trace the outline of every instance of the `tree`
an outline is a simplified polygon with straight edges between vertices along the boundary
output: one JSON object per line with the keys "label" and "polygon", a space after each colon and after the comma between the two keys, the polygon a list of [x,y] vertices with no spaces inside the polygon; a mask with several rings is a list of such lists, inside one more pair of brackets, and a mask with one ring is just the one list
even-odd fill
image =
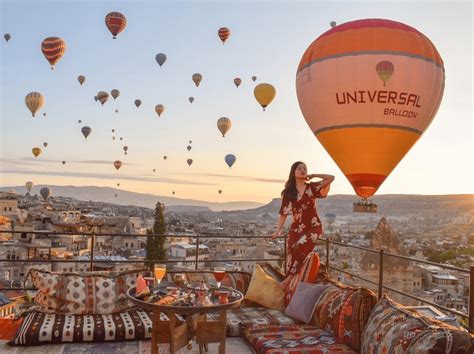
{"label": "tree", "polygon": [[167,251],[165,245],[166,239],[164,236],[166,233],[166,227],[163,213],[165,207],[163,203],[157,202],[155,209],[154,222],[153,229],[147,231],[147,235],[154,234],[158,236],[148,236],[147,239],[146,249],[147,253],[146,259],[147,259],[146,265],[151,269],[154,267],[155,262],[150,260],[166,260],[167,256]]}

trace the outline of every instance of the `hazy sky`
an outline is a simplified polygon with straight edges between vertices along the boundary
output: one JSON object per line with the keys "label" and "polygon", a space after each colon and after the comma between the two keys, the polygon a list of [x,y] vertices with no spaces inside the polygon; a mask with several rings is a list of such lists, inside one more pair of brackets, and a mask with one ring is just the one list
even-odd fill
{"label": "hazy sky", "polygon": [[[1,41],[1,117],[0,186],[24,184],[28,180],[41,184],[116,186],[127,190],[171,196],[171,191],[176,190],[176,197],[218,201],[244,200],[266,202],[279,195],[292,162],[302,160],[306,162],[310,173],[329,173],[337,176],[330,193],[354,194],[352,187],[309,129],[299,109],[295,88],[296,69],[302,54],[313,40],[328,29],[330,20],[340,23],[363,18],[388,18],[413,26],[430,38],[443,58],[446,72],[446,87],[440,109],[430,127],[379,189],[378,194],[402,193],[425,194],[473,193],[472,64],[473,7],[471,2],[326,2],[268,1],[264,2],[144,1],[1,1],[1,33],[12,33],[10,42]],[[53,72],[41,52],[40,43],[47,36],[60,36],[67,42],[66,53]],[[277,96],[265,113],[254,99],[252,75],[257,75],[259,82],[270,82],[277,88]],[[104,16],[111,11],[121,11],[128,19],[128,27],[114,41],[104,23]],[[24,103],[25,94],[39,90],[47,102],[36,118],[32,118]],[[120,97],[101,106],[92,99],[101,90],[109,91],[116,88],[121,91]],[[215,125],[220,116],[230,117],[234,125],[226,137],[222,138]],[[228,26],[233,34],[223,47],[216,35],[220,26]],[[224,162],[226,153],[234,153],[238,160],[230,170]],[[169,59],[161,69],[156,63],[155,54],[165,52]],[[49,144],[38,159],[33,158],[31,147]],[[204,78],[199,88],[194,86],[190,76],[199,71]],[[166,105],[166,112],[159,119],[153,109],[158,102]],[[85,124],[94,130],[86,142],[80,130]],[[118,173],[112,165],[116,158],[125,162]],[[88,78],[83,86],[78,85],[77,76],[82,74]],[[242,85],[237,89],[232,82],[235,77],[242,77]],[[137,97],[144,102],[138,110],[133,104]],[[123,144],[129,147],[128,156],[123,156]],[[190,168],[186,162],[189,157],[195,161]],[[188,102],[188,96],[196,97],[193,105]],[[191,139],[192,151],[185,149]]]}

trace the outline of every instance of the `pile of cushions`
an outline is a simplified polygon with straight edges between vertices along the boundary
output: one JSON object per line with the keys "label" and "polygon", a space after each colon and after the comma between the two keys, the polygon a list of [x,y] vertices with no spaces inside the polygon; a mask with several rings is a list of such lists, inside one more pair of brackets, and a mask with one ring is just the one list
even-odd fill
{"label": "pile of cushions", "polygon": [[22,314],[22,322],[13,340],[7,344],[14,345],[35,345],[68,342],[96,342],[133,340],[151,338],[152,319],[148,312],[137,308],[128,299],[126,294],[129,287],[135,286],[135,281],[138,275],[143,269],[107,273],[101,272],[77,273],[59,273],[33,269],[28,273],[38,290],[35,300],[37,305]]}

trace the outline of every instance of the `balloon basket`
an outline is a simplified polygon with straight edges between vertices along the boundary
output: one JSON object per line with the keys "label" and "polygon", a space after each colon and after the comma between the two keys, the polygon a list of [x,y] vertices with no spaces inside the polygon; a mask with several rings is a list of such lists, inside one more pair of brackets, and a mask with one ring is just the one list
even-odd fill
{"label": "balloon basket", "polygon": [[363,200],[353,203],[353,212],[370,213],[376,213],[377,211],[377,205],[367,200]]}

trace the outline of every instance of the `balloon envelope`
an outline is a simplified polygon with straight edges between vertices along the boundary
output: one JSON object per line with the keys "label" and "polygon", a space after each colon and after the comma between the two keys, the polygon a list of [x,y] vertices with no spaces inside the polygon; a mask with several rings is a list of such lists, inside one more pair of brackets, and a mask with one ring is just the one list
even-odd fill
{"label": "balloon envelope", "polygon": [[196,73],[192,75],[192,79],[196,86],[197,87],[199,86],[202,80],[202,75],[200,73]]}
{"label": "balloon envelope", "polygon": [[48,144],[47,142],[44,142],[43,145],[45,148],[49,145]]}
{"label": "balloon envelope", "polygon": [[58,37],[49,37],[44,39],[41,45],[41,49],[45,57],[51,65],[51,68],[54,69],[54,65],[61,59],[65,52],[66,48],[66,44],[64,40]]}
{"label": "balloon envelope", "polygon": [[191,159],[187,159],[187,162],[190,167],[193,162],[193,160]]}
{"label": "balloon envelope", "polygon": [[105,16],[105,23],[107,27],[113,36],[114,40],[118,34],[124,30],[127,24],[127,20],[125,16],[122,14],[118,12],[111,12]]}
{"label": "balloon envelope", "polygon": [[232,154],[227,154],[225,157],[225,161],[229,167],[230,169],[232,166],[236,161],[236,156]]}
{"label": "balloon envelope", "polygon": [[34,185],[33,182],[29,181],[25,183],[25,186],[28,191],[29,192],[30,192]]}
{"label": "balloon envelope", "polygon": [[51,189],[48,187],[42,187],[40,190],[40,194],[44,199],[45,201],[51,194]]}
{"label": "balloon envelope", "polygon": [[164,105],[160,104],[159,104],[155,106],[155,110],[159,117],[160,117],[162,113],[163,113],[165,109]]}
{"label": "balloon envelope", "polygon": [[141,105],[142,101],[140,99],[136,99],[135,102],[135,104],[137,108]]}
{"label": "balloon envelope", "polygon": [[221,27],[218,31],[218,35],[222,42],[224,44],[226,40],[230,37],[230,30],[226,27]]}
{"label": "balloon envelope", "polygon": [[166,54],[162,53],[160,53],[155,56],[155,59],[157,63],[158,63],[161,68],[162,66],[162,65],[166,62],[167,58]]}
{"label": "balloon envelope", "polygon": [[230,129],[232,125],[232,123],[230,119],[226,117],[222,117],[218,119],[217,124],[218,129],[222,134],[223,137],[225,137],[225,135]]}
{"label": "balloon envelope", "polygon": [[114,166],[118,171],[122,165],[122,162],[120,160],[116,160],[115,162],[114,160]]}
{"label": "balloon envelope", "polygon": [[271,84],[265,83],[261,83],[254,88],[254,95],[259,104],[261,105],[264,110],[273,100],[276,94],[276,90],[275,89]]}
{"label": "balloon envelope", "polygon": [[42,150],[40,148],[36,147],[34,147],[33,149],[32,147],[32,152],[35,157],[35,158],[39,156],[41,154]]}
{"label": "balloon envelope", "polygon": [[348,179],[358,196],[365,198],[372,196],[391,172],[428,127],[436,114],[442,99],[445,79],[443,62],[437,50],[427,37],[412,27],[399,22],[381,19],[364,19],[341,24],[325,32],[311,44],[303,55],[297,71],[296,88],[300,108],[311,130]]}
{"label": "balloon envelope", "polygon": [[257,79],[257,76],[252,76],[252,80],[254,83]]}
{"label": "balloon envelope", "polygon": [[235,78],[233,81],[236,87],[238,88],[240,85],[242,81],[240,78]]}
{"label": "balloon envelope", "polygon": [[25,96],[25,103],[27,107],[31,112],[33,117],[35,117],[35,113],[44,105],[44,98],[42,94],[38,92],[31,92]]}
{"label": "balloon envelope", "polygon": [[189,97],[189,102],[192,103],[193,103],[194,99],[194,97]]}
{"label": "balloon envelope", "polygon": [[86,126],[85,126],[81,128],[81,131],[85,138],[87,139],[87,138],[90,134],[92,130],[90,127]]}
{"label": "balloon envelope", "polygon": [[118,89],[115,89],[111,90],[111,96],[112,96],[114,100],[120,95],[120,91]]}
{"label": "balloon envelope", "polygon": [[101,105],[105,105],[103,104],[108,100],[109,94],[107,92],[103,91],[99,91],[96,97],[97,97],[97,100],[100,101]]}
{"label": "balloon envelope", "polygon": [[4,34],[4,38],[7,42],[11,39],[11,35],[9,33],[5,33],[7,34]]}
{"label": "balloon envelope", "polygon": [[80,84],[81,85],[84,83],[86,79],[85,76],[81,75],[79,75],[77,79],[78,79],[78,81]]}

